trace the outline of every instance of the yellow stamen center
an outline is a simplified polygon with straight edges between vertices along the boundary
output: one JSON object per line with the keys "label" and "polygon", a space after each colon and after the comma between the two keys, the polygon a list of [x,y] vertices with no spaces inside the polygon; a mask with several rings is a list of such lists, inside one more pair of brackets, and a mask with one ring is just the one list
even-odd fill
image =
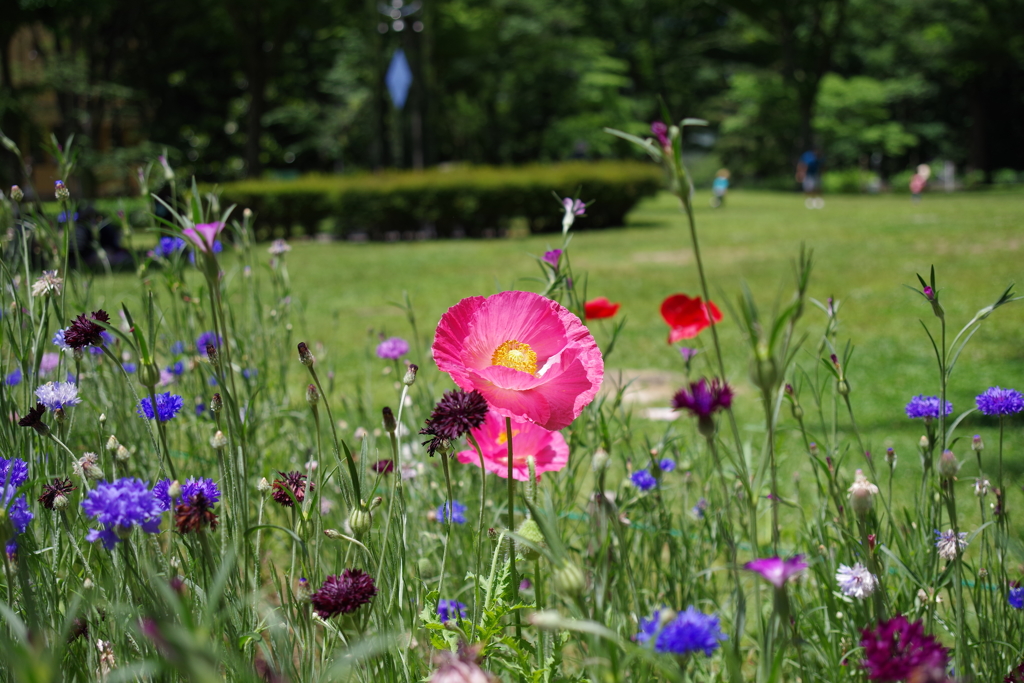
{"label": "yellow stamen center", "polygon": [[537,372],[537,354],[527,343],[523,343],[516,340],[508,340],[501,344],[493,353],[491,361],[492,365],[502,366],[533,374]]}

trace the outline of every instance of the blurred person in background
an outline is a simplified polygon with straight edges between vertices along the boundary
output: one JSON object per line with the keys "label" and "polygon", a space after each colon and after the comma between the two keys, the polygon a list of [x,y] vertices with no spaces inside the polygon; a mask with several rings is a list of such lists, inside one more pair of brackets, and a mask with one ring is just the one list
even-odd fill
{"label": "blurred person in background", "polygon": [[729,185],[730,172],[726,169],[722,168],[716,174],[712,187],[713,194],[710,205],[714,208],[719,208],[723,206]]}
{"label": "blurred person in background", "polygon": [[796,181],[801,184],[805,197],[805,206],[809,209],[819,209],[824,208],[825,202],[821,195],[821,174],[823,162],[819,149],[816,147],[805,152],[801,156],[797,166]]}

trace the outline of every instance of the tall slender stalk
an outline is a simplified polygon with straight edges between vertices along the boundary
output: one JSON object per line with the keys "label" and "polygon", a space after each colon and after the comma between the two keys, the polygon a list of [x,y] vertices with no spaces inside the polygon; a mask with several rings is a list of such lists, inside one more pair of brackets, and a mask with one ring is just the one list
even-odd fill
{"label": "tall slender stalk", "polygon": [[[508,503],[508,529],[515,531],[514,519],[515,483],[513,472],[514,453],[513,448],[513,435],[511,418],[505,417],[507,448],[507,481]],[[516,605],[519,600],[519,579],[516,564],[516,551],[514,544],[510,544],[509,556],[510,557],[511,605]],[[522,639],[520,610],[516,610],[514,615],[515,631],[517,639]]]}

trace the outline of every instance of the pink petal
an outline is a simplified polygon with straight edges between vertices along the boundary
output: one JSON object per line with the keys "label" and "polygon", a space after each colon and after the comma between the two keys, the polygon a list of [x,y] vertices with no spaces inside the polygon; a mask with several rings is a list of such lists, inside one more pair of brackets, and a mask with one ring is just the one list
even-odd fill
{"label": "pink petal", "polygon": [[435,333],[435,338],[432,348],[433,357],[439,369],[450,374],[454,382],[461,388],[468,391],[475,387],[468,377],[468,370],[462,360],[462,350],[466,339],[469,335],[473,318],[486,299],[481,296],[464,298],[450,309],[442,316]]}
{"label": "pink petal", "polygon": [[560,313],[564,311],[574,318],[571,313],[552,300],[534,293],[517,291],[500,292],[488,298],[481,307],[472,325],[472,331],[463,341],[463,361],[468,367],[479,368],[490,366],[495,350],[506,341],[513,340],[528,344],[537,355],[538,368],[542,367],[550,357],[562,349],[567,343],[567,321]]}

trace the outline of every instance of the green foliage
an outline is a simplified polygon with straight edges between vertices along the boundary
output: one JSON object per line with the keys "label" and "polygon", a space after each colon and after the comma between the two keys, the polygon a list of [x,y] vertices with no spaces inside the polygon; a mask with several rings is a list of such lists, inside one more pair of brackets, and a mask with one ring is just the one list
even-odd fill
{"label": "green foliage", "polygon": [[649,164],[612,162],[604,163],[573,163],[515,168],[457,167],[420,172],[395,172],[378,175],[338,176],[308,176],[295,181],[253,180],[224,185],[222,202],[252,209],[259,218],[258,237],[289,235],[300,230],[314,234],[325,220],[338,238],[360,233],[372,239],[383,239],[388,233],[433,230],[437,236],[477,236],[509,228],[515,218],[525,219],[531,232],[553,232],[561,229],[560,205],[552,195],[596,199],[588,206],[586,219],[578,222],[581,229],[622,226],[626,213],[643,197],[652,195],[661,183],[661,170]]}
{"label": "green foliage", "polygon": [[730,77],[729,88],[722,97],[722,115],[720,126],[720,136],[717,147],[724,164],[740,176],[754,177],[792,172],[791,156],[795,147],[798,122],[794,92],[787,88],[781,76],[770,72],[739,72]]}

